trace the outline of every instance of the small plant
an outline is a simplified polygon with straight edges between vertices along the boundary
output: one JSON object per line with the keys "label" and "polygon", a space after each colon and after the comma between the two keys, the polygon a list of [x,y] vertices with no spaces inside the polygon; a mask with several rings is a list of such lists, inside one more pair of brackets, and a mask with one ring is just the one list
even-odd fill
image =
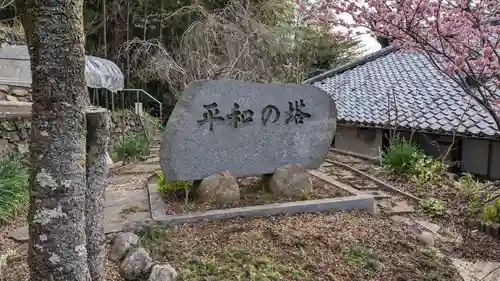
{"label": "small plant", "polygon": [[418,195],[421,191],[421,188],[429,185],[429,183],[434,183],[442,179],[445,173],[445,167],[443,163],[427,155],[409,140],[401,138],[396,138],[386,152],[381,153],[382,166],[387,172],[391,174],[408,178],[412,181],[415,186],[415,191]]}
{"label": "small plant", "polygon": [[28,201],[29,168],[23,163],[22,155],[15,153],[16,154],[11,154],[0,160],[0,223],[11,217],[14,213],[23,209],[26,205]]}
{"label": "small plant", "polygon": [[423,213],[427,216],[433,218],[435,218],[443,216],[445,208],[445,206],[444,202],[438,199],[433,198],[429,198],[429,199],[424,200],[420,203],[420,207]]}
{"label": "small plant", "polygon": [[304,200],[309,200],[311,199],[311,195],[309,191],[308,193],[308,190],[303,188],[300,189],[301,193],[301,199]]}
{"label": "small plant", "polygon": [[484,185],[476,179],[475,179],[473,175],[469,173],[464,173],[458,180],[460,184],[464,187],[466,192],[477,192],[484,189]]}
{"label": "small plant", "polygon": [[468,209],[472,214],[476,215],[480,215],[483,220],[498,223],[500,223],[500,199],[495,200],[491,202],[486,203],[493,198],[494,194],[490,193],[487,189],[485,184],[476,179],[470,173],[465,173],[459,178],[459,182],[464,190],[463,190],[467,196]]}
{"label": "small plant", "polygon": [[500,199],[498,199],[484,206],[482,213],[482,217],[484,220],[496,223],[500,223]]}
{"label": "small plant", "polygon": [[410,141],[403,138],[396,138],[391,144],[387,151],[381,153],[381,162],[382,166],[385,170],[391,174],[398,175],[408,175],[412,173],[415,163],[418,159],[423,153],[417,146]]}
{"label": "small plant", "polygon": [[185,199],[185,203],[187,206],[189,198],[189,193],[191,189],[192,185],[192,183],[188,182],[167,182],[165,177],[163,173],[159,171],[156,172],[157,176],[157,181],[158,191],[162,197],[166,197],[176,193],[180,191],[184,192]]}
{"label": "small plant", "polygon": [[456,272],[454,267],[450,260],[446,258],[439,256],[435,250],[429,249],[422,249],[418,255],[417,253],[416,261],[418,265],[418,269],[417,269],[420,273],[420,277],[417,281],[448,281],[457,280]]}
{"label": "small plant", "polygon": [[423,154],[420,154],[417,158],[413,166],[413,174],[416,179],[421,182],[434,182],[440,180],[444,174],[445,168],[442,162],[434,159],[433,158]]}
{"label": "small plant", "polygon": [[481,208],[482,200],[481,196],[485,188],[483,184],[473,177],[473,175],[469,173],[465,173],[460,177],[458,181],[461,185],[468,199],[468,207],[472,212],[476,211]]}
{"label": "small plant", "polygon": [[125,137],[120,140],[117,147],[112,155],[116,153],[116,159],[121,160],[133,161],[140,157],[149,155],[150,151],[150,141],[145,135],[139,134],[134,135]]}
{"label": "small plant", "polygon": [[345,251],[343,255],[343,259],[351,266],[356,267],[366,272],[371,271],[377,271],[379,267],[378,256],[372,249],[357,245],[352,247]]}

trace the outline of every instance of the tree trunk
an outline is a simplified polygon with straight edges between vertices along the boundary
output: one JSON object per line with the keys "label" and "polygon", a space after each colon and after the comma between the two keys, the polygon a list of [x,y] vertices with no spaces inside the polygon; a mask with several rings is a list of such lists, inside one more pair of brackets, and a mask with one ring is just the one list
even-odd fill
{"label": "tree trunk", "polygon": [[105,240],[103,218],[104,220],[104,195],[109,169],[107,161],[107,146],[110,135],[108,126],[109,122],[108,111],[103,108],[94,108],[87,111],[86,117],[87,119],[87,179],[86,202],[86,209],[85,213],[86,219],[86,227],[88,263],[90,274],[92,281],[104,281]]}
{"label": "tree trunk", "polygon": [[85,200],[86,174],[85,119],[84,112],[86,87],[84,67],[83,0],[17,0],[16,5],[21,14],[30,53],[32,76],[32,93],[33,97],[31,141],[30,145],[32,169],[30,183],[30,205],[28,215],[29,231],[30,237],[28,259],[32,281],[88,281],[90,277],[88,272],[85,227]]}

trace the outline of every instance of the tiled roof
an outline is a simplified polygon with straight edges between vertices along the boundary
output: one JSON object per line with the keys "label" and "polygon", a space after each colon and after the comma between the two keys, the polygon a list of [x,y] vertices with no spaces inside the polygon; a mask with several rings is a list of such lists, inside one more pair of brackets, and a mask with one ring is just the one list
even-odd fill
{"label": "tiled roof", "polygon": [[463,134],[479,136],[500,137],[500,133],[492,117],[474,101],[470,103],[468,97],[460,86],[435,67],[427,58],[420,54],[404,52],[389,47],[341,67],[305,81],[325,90],[332,95],[337,105],[339,122],[360,124],[384,127],[395,127],[412,130]]}

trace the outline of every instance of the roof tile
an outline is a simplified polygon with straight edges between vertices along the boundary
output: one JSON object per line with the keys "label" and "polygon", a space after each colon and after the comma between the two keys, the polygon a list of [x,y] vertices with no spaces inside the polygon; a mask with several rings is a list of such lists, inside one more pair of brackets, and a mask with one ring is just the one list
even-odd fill
{"label": "roof tile", "polygon": [[328,92],[333,98],[337,105],[339,121],[344,121],[386,126],[389,120],[397,126],[407,126],[424,130],[454,132],[476,135],[483,135],[500,137],[500,133],[491,115],[474,101],[470,102],[468,96],[455,82],[435,68],[429,60],[422,55],[400,51],[393,48],[386,48],[369,57],[339,68],[328,73],[306,81]]}

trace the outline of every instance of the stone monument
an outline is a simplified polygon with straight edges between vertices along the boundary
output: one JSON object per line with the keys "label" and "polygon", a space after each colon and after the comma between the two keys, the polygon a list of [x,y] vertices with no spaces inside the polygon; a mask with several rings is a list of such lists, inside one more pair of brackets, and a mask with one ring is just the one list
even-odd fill
{"label": "stone monument", "polygon": [[336,126],[336,109],[333,99],[324,91],[311,85],[301,84],[264,84],[231,80],[203,80],[190,83],[180,98],[167,124],[160,152],[160,161],[162,169],[168,181],[183,181],[200,180],[217,173],[227,171],[235,177],[254,176],[274,173],[277,168],[289,164],[298,164],[307,169],[317,169],[323,162],[334,137]]}

